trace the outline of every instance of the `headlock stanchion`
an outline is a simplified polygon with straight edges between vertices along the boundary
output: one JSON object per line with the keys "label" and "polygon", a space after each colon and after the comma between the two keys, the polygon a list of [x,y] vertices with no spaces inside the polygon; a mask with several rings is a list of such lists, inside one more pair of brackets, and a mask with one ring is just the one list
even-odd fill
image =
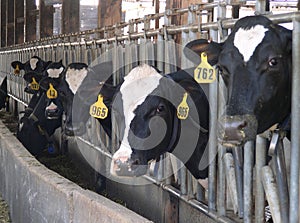
{"label": "headlock stanchion", "polygon": [[[244,147],[226,148],[218,144],[217,138],[218,118],[224,111],[224,97],[226,90],[221,77],[217,77],[218,81],[206,85],[210,109],[208,155],[210,161],[207,191],[192,176],[185,167],[179,168],[183,164],[171,154],[160,155],[160,161],[151,163],[150,174],[143,178],[148,181],[162,187],[162,190],[168,192],[171,196],[163,196],[164,202],[169,210],[165,211],[163,219],[171,219],[171,213],[180,218],[180,202],[187,204],[193,209],[199,210],[218,222],[264,222],[266,206],[269,206],[274,222],[298,222],[299,216],[299,186],[300,138],[299,134],[300,122],[300,96],[298,86],[300,86],[300,12],[279,14],[266,16],[276,23],[293,22],[293,54],[291,150],[290,165],[284,160],[287,155],[283,146],[281,134],[274,132],[269,148],[267,139],[257,135],[256,141],[247,142]],[[15,60],[26,61],[31,57],[36,55],[47,61],[57,61],[62,59],[65,66],[73,62],[83,62],[92,66],[100,62],[113,61],[113,71],[122,68],[122,72],[114,74],[114,84],[119,83],[123,74],[128,74],[131,69],[142,61],[155,66],[163,73],[175,72],[177,68],[190,68],[196,66],[183,55],[183,48],[189,41],[206,36],[215,41],[226,38],[237,19],[226,19],[226,3],[221,1],[207,4],[192,5],[188,8],[171,10],[109,27],[69,35],[49,37],[41,40],[0,50],[1,77],[8,76],[8,93],[16,103],[15,110],[19,105],[26,106],[31,98],[24,92],[25,82],[21,76],[13,75],[10,63]],[[90,148],[83,151],[92,159],[91,163],[95,163],[95,168],[99,173],[109,170],[113,150],[119,147],[119,136],[114,134],[111,141],[95,119],[90,118],[87,125],[87,133],[81,137],[77,137],[80,144]],[[171,23],[174,16],[187,16],[187,24],[178,26]],[[156,29],[151,27],[151,21],[164,17],[165,24],[163,28]],[[257,10],[263,12],[264,1],[257,1]],[[175,43],[174,35],[180,36],[181,45]],[[271,165],[267,163],[267,150],[272,158]],[[94,38],[103,33],[104,38],[100,39]],[[113,118],[113,125],[116,130],[118,125]],[[138,28],[143,24],[143,31],[139,33]],[[180,169],[174,175],[170,174],[173,170]],[[128,28],[128,33],[123,34],[124,28]],[[245,4],[245,2],[232,2],[236,4]],[[286,170],[287,166],[291,166],[291,170]],[[158,200],[163,198],[157,194]],[[106,148],[113,148],[110,152]]]}

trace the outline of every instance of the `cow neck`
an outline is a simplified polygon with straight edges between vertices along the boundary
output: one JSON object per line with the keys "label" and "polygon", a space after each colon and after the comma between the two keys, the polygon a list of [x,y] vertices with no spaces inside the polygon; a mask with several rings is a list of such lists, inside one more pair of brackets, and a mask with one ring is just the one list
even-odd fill
{"label": "cow neck", "polygon": [[[178,117],[177,116],[175,111],[173,114],[173,125],[171,139],[168,146],[167,147],[167,151],[169,151],[169,152],[173,150],[172,148],[174,148],[176,143],[177,143],[178,139],[178,130],[180,126]],[[195,121],[192,117],[188,116],[188,120],[190,120],[193,126],[201,132],[201,133],[206,134],[209,132],[206,128],[203,127]],[[167,75],[163,76],[174,81],[170,75]],[[179,82],[178,84],[180,84]]]}
{"label": "cow neck", "polygon": [[176,143],[178,139],[178,133],[179,125],[179,121],[178,116],[177,118],[175,111],[173,114],[173,126],[172,131],[171,138],[169,142],[169,145],[167,147],[167,151],[170,152],[172,151],[175,146]]}

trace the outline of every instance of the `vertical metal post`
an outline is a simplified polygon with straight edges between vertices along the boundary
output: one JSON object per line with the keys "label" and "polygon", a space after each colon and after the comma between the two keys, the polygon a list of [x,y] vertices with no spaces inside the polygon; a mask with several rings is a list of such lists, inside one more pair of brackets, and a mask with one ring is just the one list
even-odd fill
{"label": "vertical metal post", "polygon": [[217,140],[217,131],[214,131],[217,129],[218,99],[217,101],[218,95],[218,84],[219,83],[215,82],[209,85],[209,91],[210,113],[210,119],[209,123],[210,129],[210,135],[208,144],[209,146],[209,159],[210,163],[209,168],[208,189],[208,204],[209,210],[216,210],[216,178],[217,174],[216,159],[217,149],[218,145]]}
{"label": "vertical metal post", "polygon": [[[280,206],[281,218],[283,222],[289,222],[288,218],[289,208],[289,204],[287,176],[286,166],[285,164],[283,146],[283,142],[280,135],[280,132],[274,132],[273,135],[270,147],[270,153],[274,153],[272,155],[273,159],[273,164],[276,175],[276,180],[278,187],[278,193]],[[275,138],[276,142],[275,141],[273,145],[273,138]]]}
{"label": "vertical metal post", "polygon": [[278,193],[276,192],[278,191],[274,176],[272,171],[270,167],[268,166],[264,166],[261,170],[261,172],[262,180],[267,199],[269,203],[270,207],[271,215],[272,213],[273,222],[278,223],[284,222],[282,221],[281,220],[280,209]]}
{"label": "vertical metal post", "polygon": [[300,127],[300,96],[299,92],[300,80],[300,65],[299,67],[300,61],[300,20],[299,16],[295,16],[293,20],[293,45],[292,50],[293,48],[292,55],[293,66],[292,83],[292,109],[291,107],[292,112],[291,119],[292,119],[291,126],[291,161],[290,184],[290,217],[290,223],[294,223],[298,222],[299,218],[299,177],[300,149],[299,151],[300,145],[300,139],[299,135]]}
{"label": "vertical metal post", "polygon": [[254,141],[250,141],[245,144],[244,149],[244,223],[248,223],[252,222],[253,212],[253,197],[252,199],[253,193],[252,194],[253,185],[253,171],[254,151]]}
{"label": "vertical metal post", "polygon": [[266,165],[266,139],[260,136],[257,136],[256,141],[256,154],[255,161],[256,159],[255,166],[256,180],[255,205],[255,223],[263,223],[265,215],[264,211],[265,203],[265,196],[263,187],[262,182],[261,172],[261,168]]}
{"label": "vertical metal post", "polygon": [[237,189],[238,199],[238,214],[240,218],[243,218],[244,213],[243,208],[243,152],[242,148],[238,147],[234,147],[232,151],[233,152],[234,164],[236,176]]}

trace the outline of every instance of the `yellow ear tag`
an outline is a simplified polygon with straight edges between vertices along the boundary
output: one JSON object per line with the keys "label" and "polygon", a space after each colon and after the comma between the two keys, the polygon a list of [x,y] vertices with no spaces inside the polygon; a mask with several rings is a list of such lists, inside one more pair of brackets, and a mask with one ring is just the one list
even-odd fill
{"label": "yellow ear tag", "polygon": [[104,103],[103,101],[103,97],[102,95],[98,95],[98,99],[95,103],[90,106],[90,115],[95,118],[105,119],[107,117],[108,113],[108,109]]}
{"label": "yellow ear tag", "polygon": [[187,100],[187,98],[188,94],[186,93],[185,92],[182,100],[182,101],[177,108],[177,116],[179,119],[183,119],[183,120],[187,118],[188,116],[189,111],[189,107],[186,100]]}
{"label": "yellow ear tag", "polygon": [[53,99],[57,98],[57,92],[51,83],[49,83],[49,88],[46,93],[48,99]]}
{"label": "yellow ear tag", "polygon": [[15,75],[20,74],[20,69],[18,64],[17,64],[15,69],[14,70],[14,74],[17,74]]}
{"label": "yellow ear tag", "polygon": [[194,71],[194,79],[199,83],[211,83],[215,81],[216,79],[216,72],[214,68],[208,63],[207,58],[207,54],[204,52],[202,52],[201,55],[201,62],[196,68]]}
{"label": "yellow ear tag", "polygon": [[33,90],[37,90],[35,91],[39,90],[39,85],[36,81],[34,77],[32,77],[32,82],[30,84],[30,88]]}

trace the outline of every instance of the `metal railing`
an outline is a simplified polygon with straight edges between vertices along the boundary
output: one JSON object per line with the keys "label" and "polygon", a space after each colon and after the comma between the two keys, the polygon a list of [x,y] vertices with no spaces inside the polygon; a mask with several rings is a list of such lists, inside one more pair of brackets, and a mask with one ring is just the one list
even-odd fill
{"label": "metal railing", "polygon": [[[284,219],[289,219],[289,222],[298,222],[299,216],[299,159],[300,139],[299,135],[300,121],[300,95],[297,88],[300,84],[300,44],[300,12],[284,13],[286,14],[266,15],[275,23],[293,22],[293,82],[292,105],[292,130],[289,183],[288,192],[277,192],[283,188],[278,177],[280,172],[276,166],[272,169],[266,165],[266,140],[258,135],[256,142],[249,142],[242,148],[233,149],[231,153],[226,153],[226,149],[218,145],[216,133],[218,116],[222,111],[222,94],[224,86],[221,80],[210,85],[208,93],[211,108],[210,127],[209,155],[212,162],[209,168],[209,181],[207,197],[198,183],[185,168],[181,168],[176,178],[181,190],[176,189],[171,184],[172,179],[164,177],[178,161],[168,155],[164,155],[165,163],[159,163],[159,169],[154,177],[146,176],[148,180],[155,183],[192,206],[220,222],[238,221],[242,218],[244,222],[263,222],[265,213],[265,196],[267,197],[275,222],[285,222]],[[165,73],[176,71],[176,66],[186,68],[194,66],[182,54],[182,47],[188,42],[200,37],[209,37],[217,41],[226,37],[228,31],[238,19],[225,19],[226,6],[225,2],[207,4],[193,5],[188,8],[172,10],[123,23],[101,29],[66,35],[52,37],[0,50],[1,73],[8,76],[8,90],[13,99],[25,104],[29,102],[29,97],[23,90],[25,84],[22,77],[11,74],[10,63],[15,60],[26,61],[33,55],[37,55],[46,60],[56,61],[62,59],[65,65],[74,62],[84,62],[90,64],[112,59],[114,68],[124,67],[124,72],[128,73],[131,67],[127,65],[139,61],[157,61],[157,67]],[[90,127],[85,135],[78,139],[107,158],[109,160],[98,168],[106,168],[110,158],[110,153],[103,148],[110,147],[117,148],[117,139],[109,140],[97,121],[89,119]],[[178,26],[171,24],[171,17],[176,15],[187,15],[187,24]],[[163,28],[155,29],[149,27],[150,21],[164,16],[166,22]],[[277,144],[273,147],[278,153],[271,155],[279,160],[278,165],[282,164],[282,150]],[[173,38],[174,35],[180,35],[182,41],[180,45],[176,44]],[[136,32],[136,27],[141,24],[145,27],[143,32]],[[201,23],[201,16],[208,16],[208,23]],[[128,34],[122,34],[124,27],[128,28]],[[285,196],[289,197],[287,204],[282,201]],[[213,14],[214,8],[218,8],[217,16]],[[115,83],[119,81],[119,76],[115,75]],[[254,159],[256,164],[254,173],[253,168]],[[102,35],[106,38],[95,38]],[[276,178],[277,184],[271,181]],[[244,149],[244,157],[240,151]],[[218,160],[214,159],[217,153]],[[212,20],[219,17],[218,21]]]}

